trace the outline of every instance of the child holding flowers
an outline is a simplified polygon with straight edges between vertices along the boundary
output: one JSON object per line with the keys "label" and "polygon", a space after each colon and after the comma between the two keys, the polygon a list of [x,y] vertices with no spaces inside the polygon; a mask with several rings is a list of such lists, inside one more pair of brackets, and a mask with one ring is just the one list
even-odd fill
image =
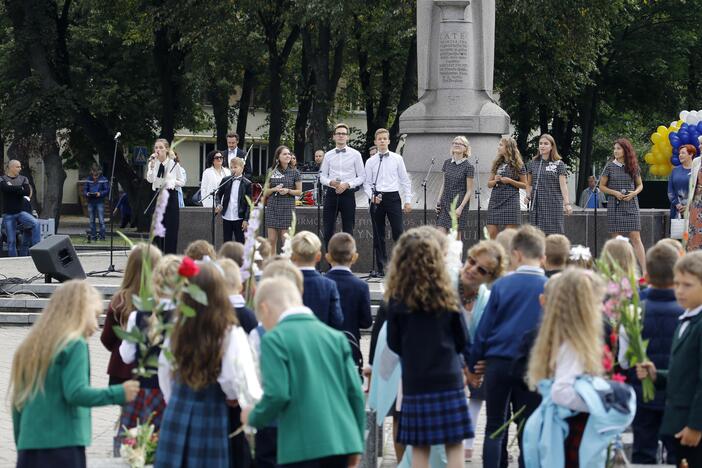
{"label": "child holding flowers", "polygon": [[678,260],[674,269],[674,283],[676,299],[680,305],[686,309],[679,319],[679,323],[674,333],[669,364],[666,370],[656,368],[655,364],[649,361],[637,364],[637,375],[638,379],[652,378],[657,386],[666,389],[665,407],[660,432],[663,436],[674,436],[678,466],[702,467],[702,381],[700,373],[702,366],[702,282],[702,252],[698,251],[686,255]]}
{"label": "child holding flowers", "polygon": [[91,442],[91,420],[90,407],[124,403],[133,400],[139,389],[139,383],[132,380],[100,389],[92,388],[89,381],[90,370],[88,345],[86,341],[98,328],[97,317],[103,310],[100,293],[86,281],[69,281],[56,290],[40,317],[15,353],[12,366],[9,392],[12,404],[14,437],[18,452],[17,467],[43,467],[47,466],[86,467],[85,448]]}

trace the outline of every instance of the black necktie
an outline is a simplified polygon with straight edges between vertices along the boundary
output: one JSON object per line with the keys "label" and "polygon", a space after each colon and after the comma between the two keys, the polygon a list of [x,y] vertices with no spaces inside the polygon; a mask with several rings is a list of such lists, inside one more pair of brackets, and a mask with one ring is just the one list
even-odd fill
{"label": "black necktie", "polygon": [[389,153],[382,153],[380,154],[379,155],[379,156],[381,159],[385,157],[389,156]]}
{"label": "black necktie", "polygon": [[336,153],[346,152],[346,148],[341,148],[343,149],[338,149],[334,150],[336,151]]}
{"label": "black necktie", "polygon": [[160,162],[157,176],[158,178],[162,178],[164,177],[165,169],[165,165],[161,163]]}
{"label": "black necktie", "polygon": [[237,176],[239,177],[234,177],[233,180],[236,181],[240,181],[242,178],[242,176]]}

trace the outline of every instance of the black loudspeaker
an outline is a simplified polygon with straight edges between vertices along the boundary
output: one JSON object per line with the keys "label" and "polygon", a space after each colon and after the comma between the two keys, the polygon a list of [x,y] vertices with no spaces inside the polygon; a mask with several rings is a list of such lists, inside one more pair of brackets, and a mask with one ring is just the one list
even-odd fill
{"label": "black loudspeaker", "polygon": [[85,279],[86,275],[81,264],[69,237],[65,235],[54,235],[47,238],[30,248],[29,251],[33,261],[38,271],[46,276],[46,282],[50,282],[52,277],[61,282],[73,279]]}

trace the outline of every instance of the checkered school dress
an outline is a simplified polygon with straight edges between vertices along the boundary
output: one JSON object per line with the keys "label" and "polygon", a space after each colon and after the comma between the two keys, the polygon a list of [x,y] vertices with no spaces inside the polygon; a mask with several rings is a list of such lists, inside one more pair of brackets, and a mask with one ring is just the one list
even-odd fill
{"label": "checkered school dress", "polygon": [[564,234],[564,216],[563,197],[560,189],[559,176],[567,176],[567,169],[562,160],[557,161],[545,160],[538,157],[527,162],[527,173],[531,175],[532,200],[529,218],[529,222],[543,231],[546,235],[553,234]]}
{"label": "checkered school dress", "polygon": [[[607,221],[609,233],[627,233],[641,230],[640,215],[638,200],[636,197],[630,201],[618,201],[613,195],[607,195]],[[633,177],[626,172],[624,165],[620,166],[614,162],[608,162],[601,176],[608,177],[607,186],[608,188],[625,193],[635,190],[635,180],[636,176]]]}
{"label": "checkered school dress", "polygon": [[[520,200],[519,189],[510,184],[498,183],[492,190],[490,197],[487,216],[487,224],[499,226],[512,225],[517,225],[521,223]],[[496,175],[510,178],[518,182],[521,175],[526,175],[526,168],[523,166],[518,170],[511,165],[504,163],[497,168]]]}
{"label": "checkered school dress", "polygon": [[[275,193],[268,197],[265,212],[265,225],[267,228],[287,230],[292,223],[292,214],[295,207],[295,197],[292,195],[282,195]],[[299,171],[288,166],[285,170],[276,169],[273,173],[270,180],[270,187],[274,187],[280,184],[285,188],[294,190],[296,182],[301,181],[301,176]]]}
{"label": "checkered school dress", "polygon": [[216,381],[202,390],[196,391],[186,385],[176,381],[162,422],[157,451],[155,467],[192,467],[229,468],[228,409],[225,395]]}
{"label": "checkered school dress", "polygon": [[[458,197],[457,206],[461,203],[463,198],[466,194],[466,178],[474,178],[474,166],[469,163],[467,159],[462,159],[460,163],[455,163],[451,157],[444,162],[442,170],[444,174],[444,186],[442,196],[439,202],[440,208],[440,212],[436,224],[447,229],[451,229],[451,218],[450,214],[451,204],[455,197]],[[468,216],[469,209],[467,205],[463,210],[459,219],[459,229],[463,230],[467,228]]]}
{"label": "checkered school dress", "polygon": [[405,445],[422,446],[452,443],[459,443],[463,440],[474,437],[474,433],[471,422],[464,390],[462,388],[453,390],[411,395],[403,395],[397,441]]}
{"label": "checkered school dress", "polygon": [[122,408],[120,419],[120,429],[125,428],[132,428],[147,421],[151,416],[151,422],[154,426],[156,431],[160,429],[166,405],[163,395],[158,386],[151,388],[140,388],[136,398],[132,402],[125,404]]}

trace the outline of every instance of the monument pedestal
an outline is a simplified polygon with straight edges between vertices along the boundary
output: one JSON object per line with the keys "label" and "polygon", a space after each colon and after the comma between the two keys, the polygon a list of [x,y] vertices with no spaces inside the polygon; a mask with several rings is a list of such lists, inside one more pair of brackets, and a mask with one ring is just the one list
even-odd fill
{"label": "monument pedestal", "polygon": [[[481,206],[486,209],[489,192],[486,185],[500,138],[510,132],[510,117],[492,98],[494,47],[494,1],[473,2],[469,0],[420,0],[418,6],[418,38],[419,102],[407,109],[400,117],[400,133],[406,135],[403,151],[406,166],[413,179],[413,187],[424,177],[432,158],[436,156],[435,170],[440,171],[444,160],[450,157],[451,142],[456,135],[468,136],[472,150],[471,163],[478,166],[475,182],[481,189]],[[434,207],[437,200],[428,196],[427,205]],[[470,206],[476,207],[474,200]]]}

